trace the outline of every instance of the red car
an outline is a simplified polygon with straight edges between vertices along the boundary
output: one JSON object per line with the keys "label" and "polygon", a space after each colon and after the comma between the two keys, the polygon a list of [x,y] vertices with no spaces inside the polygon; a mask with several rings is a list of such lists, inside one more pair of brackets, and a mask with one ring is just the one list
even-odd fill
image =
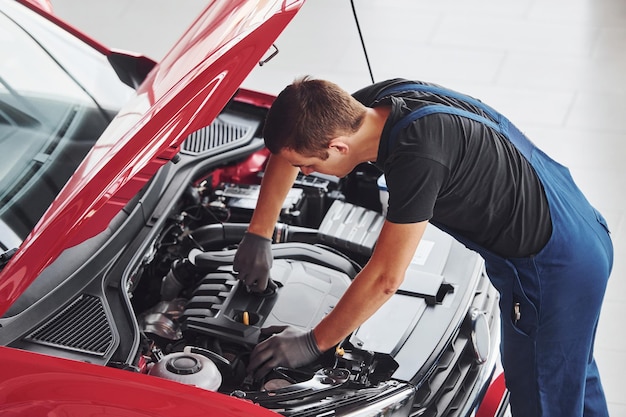
{"label": "red car", "polygon": [[261,327],[283,323],[311,329],[334,305],[369,258],[383,220],[377,172],[364,165],[344,179],[318,175],[299,178],[286,201],[275,233],[273,279],[277,285],[262,294],[250,293],[237,280],[230,264],[251,215],[267,155],[261,135],[264,117],[274,97],[239,88],[301,6],[303,1],[212,1],[161,62],[106,48],[50,14],[49,1],[0,2],[0,148],[4,156],[0,177],[0,408],[1,416],[276,416],[491,416],[503,414],[507,396],[497,367],[499,335],[498,298],[485,273],[481,258],[432,226],[416,253],[402,288],[381,310],[345,340],[314,363],[298,369],[277,368],[259,381],[245,373],[250,350],[259,342]]}

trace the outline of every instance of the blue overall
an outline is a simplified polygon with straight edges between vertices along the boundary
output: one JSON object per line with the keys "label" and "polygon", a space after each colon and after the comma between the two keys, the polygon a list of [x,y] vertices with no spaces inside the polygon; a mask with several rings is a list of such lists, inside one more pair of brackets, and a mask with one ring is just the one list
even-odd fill
{"label": "blue overall", "polygon": [[539,149],[502,115],[478,100],[441,87],[417,84],[405,84],[390,87],[378,95],[379,98],[396,92],[420,90],[458,99],[482,109],[492,120],[477,114],[449,106],[434,104],[417,109],[400,120],[392,128],[389,141],[391,147],[399,131],[421,117],[435,113],[447,113],[469,118],[489,126],[499,132],[510,141],[531,164],[543,186],[548,202],[552,224],[552,234],[546,245],[535,255],[525,258],[506,259],[449,230],[444,225],[433,223],[484,257],[489,278],[500,294],[502,333],[501,354],[512,412],[515,417],[546,417],[609,416],[597,367],[593,355],[593,345],[602,302],[613,261],[613,249],[606,221],[589,203],[575,184],[567,168],[554,161]]}

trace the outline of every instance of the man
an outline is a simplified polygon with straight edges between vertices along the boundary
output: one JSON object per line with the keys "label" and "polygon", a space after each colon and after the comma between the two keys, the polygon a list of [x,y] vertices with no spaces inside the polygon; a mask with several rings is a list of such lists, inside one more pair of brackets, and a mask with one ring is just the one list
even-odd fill
{"label": "man", "polygon": [[296,81],[281,92],[268,113],[264,132],[266,144],[272,153],[263,180],[257,207],[235,258],[235,268],[244,282],[264,290],[272,261],[270,239],[284,199],[299,170],[307,175],[315,171],[343,177],[360,163],[372,162],[384,172],[389,193],[389,204],[385,222],[371,258],[333,310],[309,333],[294,328],[268,329],[274,335],[259,344],[252,352],[249,369],[262,376],[275,366],[302,366],[337,344],[371,316],[398,289],[428,222],[432,222],[484,257],[489,278],[499,291],[502,320],[502,357],[513,416],[609,416],[593,353],[593,343],[601,306],[614,255],[606,222],[582,195],[566,169],[545,155],[503,116],[476,99],[436,85],[399,79],[386,81],[364,88],[352,96],[330,82],[306,78]]}

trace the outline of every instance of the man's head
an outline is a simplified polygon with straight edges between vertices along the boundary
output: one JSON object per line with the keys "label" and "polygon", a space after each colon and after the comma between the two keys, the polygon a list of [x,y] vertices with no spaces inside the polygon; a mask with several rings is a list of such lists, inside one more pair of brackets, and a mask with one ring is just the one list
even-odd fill
{"label": "man's head", "polygon": [[331,140],[339,136],[349,135],[357,131],[362,124],[366,113],[366,108],[348,93],[335,84],[328,81],[312,79],[308,77],[304,77],[295,81],[281,92],[274,102],[267,116],[264,129],[264,137],[266,146],[272,153],[277,154],[284,150],[289,150],[305,156],[314,156],[324,160],[328,158],[328,148]]}

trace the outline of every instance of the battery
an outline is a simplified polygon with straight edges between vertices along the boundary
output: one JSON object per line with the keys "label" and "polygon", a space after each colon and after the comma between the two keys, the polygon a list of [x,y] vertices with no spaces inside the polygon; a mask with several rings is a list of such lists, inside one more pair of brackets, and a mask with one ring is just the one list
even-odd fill
{"label": "battery", "polygon": [[[224,183],[219,188],[215,190],[215,196],[223,201],[225,205],[231,212],[231,221],[249,222],[258,200],[260,189],[260,185],[256,185]],[[299,224],[299,218],[301,214],[301,210],[304,200],[304,190],[292,187],[284,201],[280,216],[280,221],[290,224]]]}

